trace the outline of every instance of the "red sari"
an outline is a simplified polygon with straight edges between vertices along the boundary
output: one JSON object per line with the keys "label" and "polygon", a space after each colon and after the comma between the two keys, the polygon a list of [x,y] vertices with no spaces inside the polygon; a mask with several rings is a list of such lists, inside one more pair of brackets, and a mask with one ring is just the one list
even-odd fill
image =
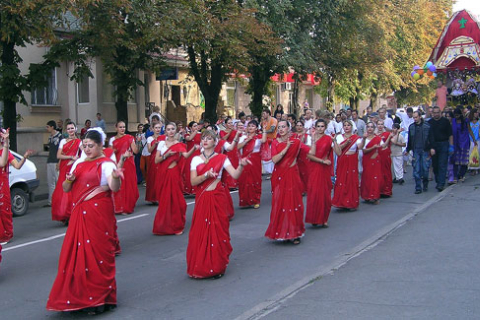
{"label": "red sari", "polygon": [[[303,236],[305,229],[303,218],[304,210],[302,194],[302,183],[300,179],[298,167],[295,162],[298,157],[301,146],[301,141],[295,138],[290,138],[292,144],[281,161],[275,164],[271,179],[272,195],[272,205],[270,217],[270,222],[264,237],[274,240],[289,240],[298,238]],[[286,148],[286,142],[281,142],[274,140],[271,147],[273,157]]]}
{"label": "red sari", "polygon": [[[161,190],[158,194],[158,199],[159,205],[157,209],[153,226],[153,233],[157,235],[170,235],[182,233],[184,229],[186,220],[186,210],[187,206],[183,194],[181,174],[182,174],[180,167],[178,163],[182,156],[180,153],[186,152],[186,146],[182,143],[176,143],[169,148],[165,153],[169,151],[175,152],[175,154],[170,156],[160,163],[158,171],[163,173],[161,179],[157,181],[157,187]],[[174,162],[177,164],[172,168],[168,167]]]}
{"label": "red sari", "polygon": [[[225,204],[227,212],[227,215],[231,221],[234,217],[234,209],[232,195],[231,197],[230,191],[227,184],[227,176],[223,173],[222,176],[221,181],[224,186],[225,196],[226,194],[226,200],[227,200]],[[226,142],[225,140],[219,140],[217,144],[214,149],[215,153],[222,154],[224,153],[224,146]]]}
{"label": "red sari", "polygon": [[[9,166],[11,162],[15,159],[13,155],[9,152],[6,166],[0,169],[0,242],[6,242],[11,240],[13,236],[13,215],[11,209],[11,199],[9,183]],[[3,152],[3,148],[0,148],[0,157]]]}
{"label": "red sari", "polygon": [[[307,193],[307,206],[305,222],[312,224],[325,225],[328,221],[329,215],[331,208],[331,200],[332,182],[331,177],[332,169],[332,165],[327,165],[312,161],[310,161],[309,171],[311,176],[309,181]],[[332,137],[325,135],[316,142],[316,150],[315,157],[322,159],[329,159],[333,162]]]}
{"label": "red sari", "polygon": [[[53,221],[59,221],[66,222],[70,217],[71,212],[72,208],[72,204],[71,193],[64,193],[62,185],[66,178],[66,174],[72,169],[73,163],[69,165],[70,159],[60,160],[59,167],[59,174],[56,186],[54,191],[52,195],[52,208],[51,212]],[[74,139],[65,143],[62,149],[62,155],[69,156],[78,156],[80,153],[80,148],[81,139]]]}
{"label": "red sari", "polygon": [[[236,148],[235,148],[231,151],[225,152],[225,153],[235,169],[238,167],[239,163],[238,149]],[[222,179],[226,184],[228,188],[238,188],[238,182],[237,180],[232,178],[227,172],[224,172],[225,176],[225,179]],[[237,132],[236,130],[232,130],[226,141],[231,144],[236,136]],[[225,137],[228,133],[224,131],[220,131],[220,138],[221,138]]]}
{"label": "red sari", "polygon": [[[232,247],[230,243],[229,224],[229,220],[224,203],[226,202],[225,192],[223,184],[219,182],[214,190],[207,191],[208,187],[214,182],[215,178],[210,178],[199,185],[189,236],[189,240],[187,250],[187,272],[190,277],[195,278],[208,278],[225,273],[229,260],[229,256],[232,251]],[[207,164],[201,164],[197,166],[197,174],[202,175],[213,167],[214,172],[219,173],[222,169],[227,156],[222,154],[217,154],[209,160]]]}
{"label": "red sari", "polygon": [[[147,174],[146,182],[145,201],[154,203],[158,201],[158,191],[157,187],[159,183],[157,183],[160,177],[157,175],[159,168],[159,164],[155,164],[155,160],[157,149],[154,149],[149,157],[149,161],[150,161]],[[166,136],[160,135],[157,139],[157,141],[164,141]],[[151,142],[153,143],[155,140]]]}
{"label": "red sari", "polygon": [[242,158],[245,158],[252,163],[245,166],[241,176],[238,180],[239,184],[239,207],[246,207],[253,206],[260,203],[262,190],[262,174],[261,151],[257,152],[253,152],[257,140],[262,139],[262,135],[256,135],[253,139],[246,143],[242,149]]}
{"label": "red sari", "polygon": [[[369,201],[378,200],[380,197],[380,190],[381,168],[380,158],[378,150],[374,150],[368,153],[363,152],[362,166],[363,164],[363,170],[360,190],[362,199]],[[364,148],[371,148],[376,145],[380,145],[381,141],[380,136],[375,136]]]}
{"label": "red sari", "polygon": [[360,137],[357,135],[353,135],[342,142],[340,146],[346,146],[342,150],[342,152],[337,161],[336,178],[334,189],[334,195],[332,201],[332,205],[338,208],[356,209],[359,205],[359,190],[358,167],[358,149],[354,154],[348,155],[346,154],[349,150],[357,141]]}
{"label": "red sari", "polygon": [[[200,155],[201,150],[195,150],[191,156],[184,161],[183,166],[183,175],[184,193],[189,194],[195,194],[196,192],[196,188],[191,185],[190,172],[190,165],[192,160],[194,156]],[[197,133],[194,138],[190,141],[186,142],[187,147],[187,151],[189,151],[196,145],[200,145],[201,141],[201,133]]]}
{"label": "red sari", "polygon": [[47,303],[47,309],[54,311],[71,311],[106,305],[116,305],[115,254],[116,241],[115,236],[116,219],[115,219],[113,202],[110,191],[100,193],[88,200],[84,200],[100,185],[101,175],[101,164],[112,160],[103,157],[92,161],[85,161],[78,164],[74,172],[76,178],[72,186],[72,194],[73,208],[69,223],[60,254],[58,272]]}
{"label": "red sari", "polygon": [[[119,192],[114,192],[114,209],[116,214],[126,213],[128,214],[133,213],[136,203],[139,197],[139,193],[137,185],[136,170],[134,161],[134,157],[130,157],[124,161],[124,180],[123,178]],[[112,146],[118,163],[125,152],[130,149],[132,141],[134,143],[134,137],[130,135],[124,135],[123,137],[114,139]]]}
{"label": "red sari", "polygon": [[[393,183],[392,178],[392,168],[391,149],[390,147],[391,143],[389,143],[386,149],[380,148],[379,153],[381,165],[380,191],[381,196],[390,197],[392,196]],[[389,132],[383,132],[380,136],[385,143],[391,133]]]}
{"label": "red sari", "polygon": [[[309,162],[310,162],[307,156],[310,150],[310,147],[304,143],[307,141],[308,134],[304,134],[303,136],[298,134],[294,134],[293,136],[297,138],[302,142],[300,151],[299,156],[297,161],[300,174],[300,177],[302,181],[303,186],[302,193],[307,193],[308,182],[309,176]],[[303,143],[302,141],[303,138]]]}

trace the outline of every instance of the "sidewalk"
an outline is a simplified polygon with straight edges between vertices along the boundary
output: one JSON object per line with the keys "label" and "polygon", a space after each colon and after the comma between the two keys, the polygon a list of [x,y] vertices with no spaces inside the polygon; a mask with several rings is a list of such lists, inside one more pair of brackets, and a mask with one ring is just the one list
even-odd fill
{"label": "sidewalk", "polygon": [[[337,270],[316,279],[296,293],[284,298],[253,318],[280,319],[480,319],[480,227],[479,197],[480,177],[470,177],[466,182],[447,189],[444,197],[418,214],[384,239],[380,239],[368,250],[362,252]],[[388,214],[387,207],[384,214]]]}

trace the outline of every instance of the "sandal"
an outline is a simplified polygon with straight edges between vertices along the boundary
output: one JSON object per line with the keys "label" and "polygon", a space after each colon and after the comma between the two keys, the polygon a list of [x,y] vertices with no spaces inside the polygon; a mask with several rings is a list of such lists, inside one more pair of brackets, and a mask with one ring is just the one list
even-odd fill
{"label": "sandal", "polygon": [[296,238],[292,240],[292,243],[295,245],[297,245],[301,243],[301,239],[300,238]]}

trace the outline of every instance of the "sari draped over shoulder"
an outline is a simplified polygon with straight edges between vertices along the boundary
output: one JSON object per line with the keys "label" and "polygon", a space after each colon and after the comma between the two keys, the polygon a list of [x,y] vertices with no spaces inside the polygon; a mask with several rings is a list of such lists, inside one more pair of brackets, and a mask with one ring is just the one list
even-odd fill
{"label": "sari draped over shoulder", "polygon": [[[52,195],[52,207],[51,211],[52,215],[52,220],[57,221],[68,221],[71,213],[72,208],[72,204],[71,193],[64,193],[62,185],[66,178],[66,174],[71,170],[73,163],[69,164],[72,161],[68,159],[65,160],[60,160],[59,167],[59,174],[56,186],[54,191]],[[81,139],[74,139],[65,143],[62,149],[62,154],[66,156],[78,156],[80,152],[80,148]]]}
{"label": "sari draped over shoulder", "polygon": [[[186,152],[186,145],[182,143],[177,143],[168,148],[166,152],[170,151],[176,153],[168,157],[160,163],[158,172],[162,173],[161,179],[157,180],[157,186],[160,191],[157,198],[159,203],[156,213],[153,226],[153,233],[159,235],[171,235],[183,232],[186,220],[186,210],[187,206],[183,194],[183,183],[181,178],[182,174],[179,162],[182,157],[181,153]],[[168,167],[175,162],[177,163],[173,168]]]}
{"label": "sari draped over shoulder", "polygon": [[[194,157],[200,155],[201,150],[195,150],[191,156],[189,158],[185,159],[183,166],[183,175],[184,193],[189,194],[195,194],[196,192],[196,187],[191,186],[190,173],[190,165],[193,158]],[[189,151],[196,145],[200,145],[201,141],[201,134],[197,133],[194,138],[190,141],[186,141],[187,151]]]}
{"label": "sari draped over shoulder", "polygon": [[[157,153],[156,149],[152,151],[152,152],[149,158],[150,163],[149,164],[146,181],[145,200],[146,201],[154,203],[154,202],[158,202],[157,193],[158,189],[157,187],[158,183],[156,182],[163,178],[158,174],[159,166],[161,164],[155,164],[155,157]],[[164,141],[166,136],[162,135],[157,137],[157,141]]]}
{"label": "sari draped over shoulder", "polygon": [[[225,153],[235,169],[238,167],[239,163],[238,149],[236,148],[235,148],[231,151],[229,151],[225,152]],[[226,177],[221,180],[223,180],[225,185],[229,188],[237,188],[238,186],[238,182],[237,180],[232,178],[227,172],[224,172],[225,176]],[[237,133],[237,131],[236,130],[232,130],[230,134],[226,140],[228,143],[232,143]],[[225,131],[220,131],[220,137],[223,139],[227,134]]]}
{"label": "sari draped over shoulder", "polygon": [[[392,172],[392,168],[391,149],[390,147],[391,143],[389,143],[386,149],[380,148],[379,153],[381,164],[380,192],[382,196],[388,197],[392,196],[393,183]],[[386,142],[388,138],[391,133],[389,132],[385,132],[381,134],[382,141]]]}
{"label": "sari draped over shoulder", "polygon": [[[312,161],[310,161],[309,169],[310,173],[310,177],[307,192],[307,205],[305,221],[306,223],[322,225],[327,224],[331,208],[331,200],[332,182],[331,178],[332,164],[327,165]],[[325,135],[316,142],[315,157],[322,159],[329,159],[333,164],[333,160],[332,137]]]}
{"label": "sari draped over shoulder", "polygon": [[[52,288],[47,304],[47,309],[55,311],[71,311],[104,305],[113,305],[117,304],[116,293],[115,266],[115,253],[117,244],[116,233],[116,225],[112,197],[110,191],[95,192],[100,185],[101,177],[101,164],[111,160],[104,157],[92,161],[86,161],[78,164],[74,172],[76,178],[72,186],[72,195],[73,207],[67,231],[65,236],[60,255],[57,275]],[[86,200],[89,196],[94,196],[90,199]]]}
{"label": "sari draped over shoulder", "polygon": [[[309,176],[309,166],[310,162],[307,156],[310,150],[310,147],[303,142],[301,142],[301,146],[298,159],[297,158],[300,176],[303,186],[302,193],[307,193]],[[308,135],[307,134],[303,134],[303,138],[301,135],[295,134],[295,137],[302,138],[304,142],[305,141],[306,141]]]}
{"label": "sari draped over shoulder", "polygon": [[[291,146],[281,160],[275,164],[271,180],[272,194],[272,205],[270,217],[270,222],[264,237],[274,240],[289,240],[298,238],[303,236],[305,229],[303,218],[304,210],[302,194],[302,183],[300,179],[298,167],[296,163],[301,147],[301,142],[295,138],[290,138],[291,142]],[[272,157],[283,151],[286,147],[288,143],[275,140],[272,143]]]}
{"label": "sari draped over shoulder", "polygon": [[359,188],[358,165],[358,150],[354,154],[348,155],[347,153],[351,147],[355,144],[360,137],[357,135],[352,135],[341,143],[340,146],[346,146],[342,149],[342,153],[338,158],[337,162],[336,179],[334,189],[334,195],[332,201],[332,205],[338,208],[355,209],[359,207]]}
{"label": "sari draped over shoulder", "polygon": [[[0,242],[5,242],[10,241],[13,237],[13,217],[11,209],[11,199],[9,181],[9,167],[10,163],[14,160],[14,156],[9,152],[8,156],[7,165],[0,169]],[[3,148],[0,148],[0,157],[3,152]]]}
{"label": "sari draped over shoulder", "polygon": [[[136,203],[139,197],[139,193],[137,185],[136,170],[134,161],[134,157],[130,157],[124,161],[124,178],[122,181],[120,190],[114,193],[114,208],[116,214],[126,213],[128,214],[133,213]],[[113,142],[113,147],[117,161],[119,162],[122,155],[131,148],[131,144],[134,140],[134,137],[130,135],[124,135],[122,138],[116,138]]]}
{"label": "sari draped over shoulder", "polygon": [[238,180],[239,184],[239,207],[246,207],[260,204],[262,189],[262,173],[261,152],[253,152],[256,140],[262,139],[261,135],[256,135],[253,139],[246,143],[242,149],[242,158],[249,160],[251,164],[246,165],[243,170],[242,174]]}
{"label": "sari draped over shoulder", "polygon": [[[367,153],[364,152],[362,161],[363,169],[361,184],[360,190],[362,199],[369,201],[376,200],[380,199],[380,190],[381,168],[381,164],[380,157],[378,149]],[[381,139],[379,136],[375,136],[364,148],[371,148],[376,145],[381,145]]]}
{"label": "sari draped over shoulder", "polygon": [[[201,183],[198,187],[196,201],[189,236],[187,251],[187,272],[190,277],[197,278],[206,278],[225,273],[229,260],[229,256],[232,251],[232,247],[230,243],[229,224],[229,218],[227,214],[225,205],[226,197],[223,184],[219,181],[214,190],[207,190],[210,185],[216,180],[211,178]],[[222,170],[227,155],[219,154],[210,159],[208,163],[198,165],[196,169],[198,175],[202,175],[211,169],[218,173]]]}

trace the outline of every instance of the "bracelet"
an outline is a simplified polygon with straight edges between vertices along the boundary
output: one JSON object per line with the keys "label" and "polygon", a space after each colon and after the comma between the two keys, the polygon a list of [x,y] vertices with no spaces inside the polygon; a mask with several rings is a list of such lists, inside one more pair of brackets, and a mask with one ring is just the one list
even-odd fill
{"label": "bracelet", "polygon": [[235,142],[236,142],[240,141],[237,139],[232,140]]}
{"label": "bracelet", "polygon": [[70,183],[70,184],[74,182],[73,181],[66,179],[65,178],[65,182]]}
{"label": "bracelet", "polygon": [[162,159],[165,160],[166,159],[165,156],[166,155],[162,155]]}
{"label": "bracelet", "polygon": [[121,161],[125,161],[126,159],[126,157],[125,156],[121,156]]}
{"label": "bracelet", "polygon": [[208,178],[208,174],[209,173],[205,172],[204,177],[207,178]]}

